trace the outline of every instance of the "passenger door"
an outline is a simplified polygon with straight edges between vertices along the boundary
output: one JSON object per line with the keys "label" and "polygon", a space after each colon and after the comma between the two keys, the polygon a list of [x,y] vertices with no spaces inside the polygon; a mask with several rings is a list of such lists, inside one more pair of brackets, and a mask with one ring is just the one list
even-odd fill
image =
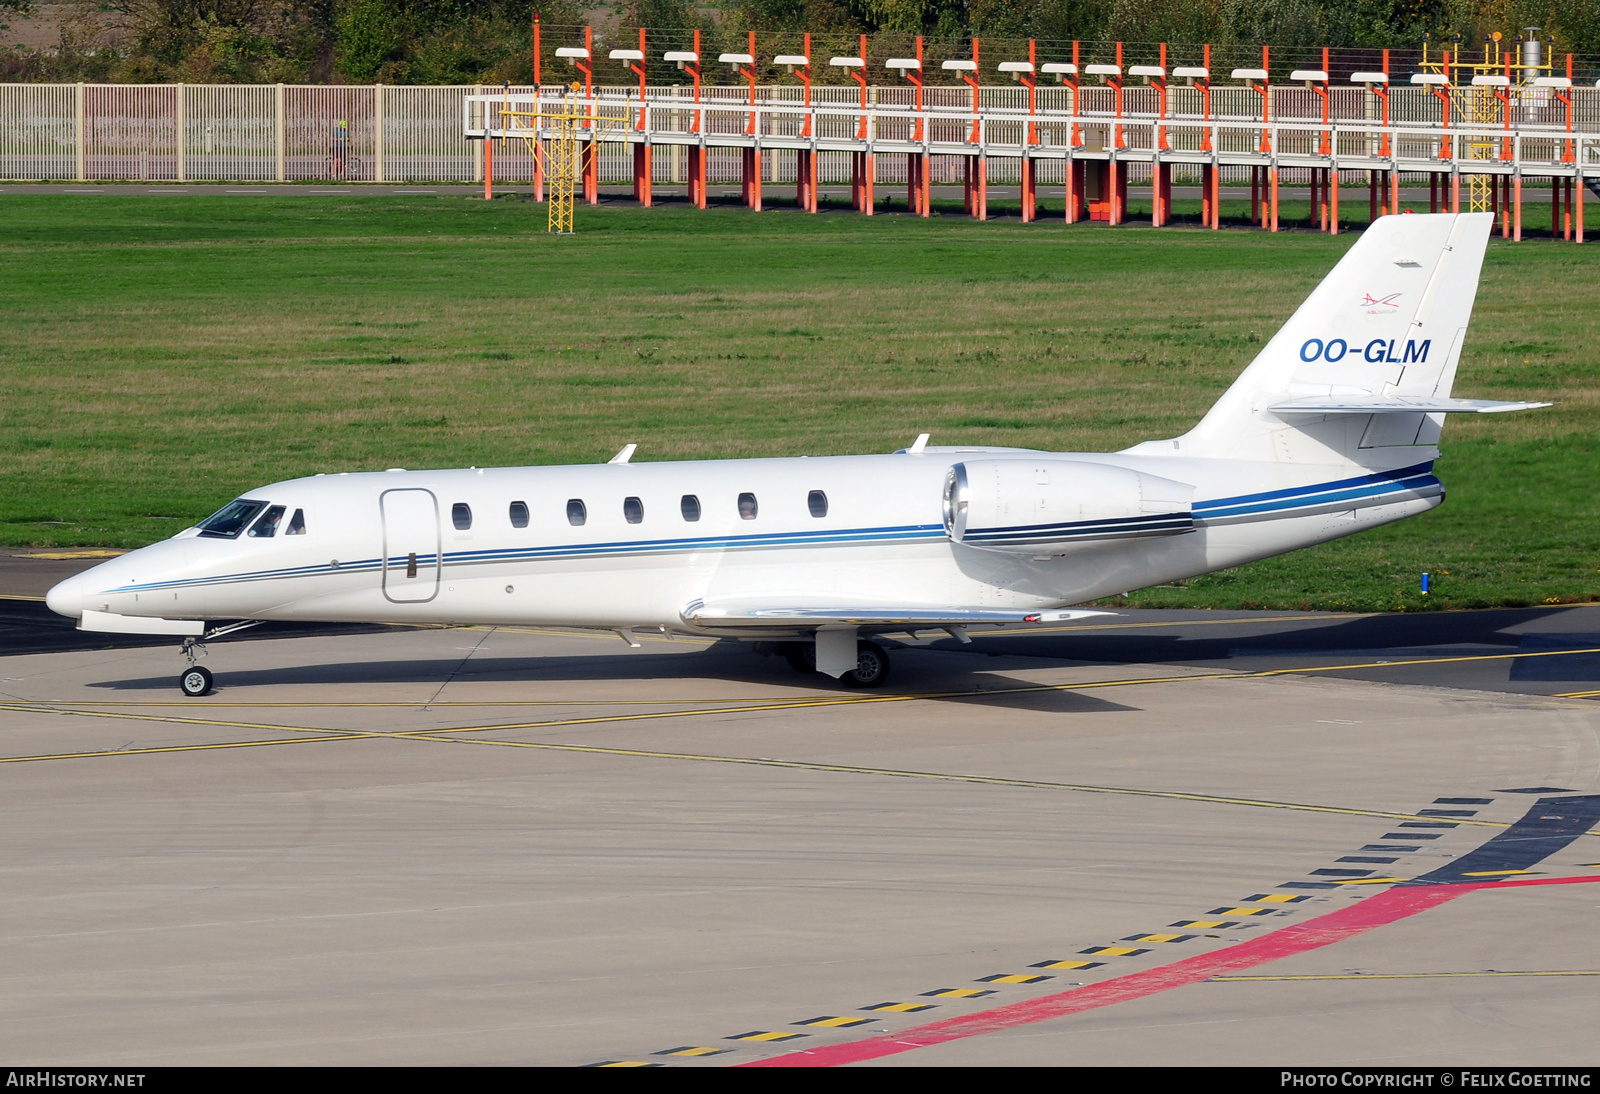
{"label": "passenger door", "polygon": [[383,592],[389,601],[397,603],[418,603],[432,600],[438,592],[441,550],[441,533],[437,499],[431,491],[418,488],[386,490],[380,497],[383,525]]}

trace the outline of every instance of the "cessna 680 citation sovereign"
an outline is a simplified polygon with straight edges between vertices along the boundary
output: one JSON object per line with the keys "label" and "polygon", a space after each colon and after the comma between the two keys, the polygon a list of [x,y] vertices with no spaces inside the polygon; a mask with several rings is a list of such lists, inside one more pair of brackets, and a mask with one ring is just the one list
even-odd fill
{"label": "cessna 680 citation sovereign", "polygon": [[[1112,593],[1193,576],[1327,541],[1432,509],[1445,492],[1432,470],[1444,415],[1549,405],[1458,400],[1450,396],[1492,222],[1491,214],[1385,216],[1366,232],[1195,428],[1182,436],[1103,455],[917,444],[888,455],[631,464],[632,444],[607,465],[321,475],[263,486],[174,537],[102,564],[51,589],[47,604],[88,631],[185,635],[184,693],[205,695],[213,677],[192,659],[197,641],[266,620],[556,625],[673,634],[784,642],[791,662],[863,687],[880,684],[889,670],[885,648],[871,636],[941,628],[964,640],[967,625],[1033,625],[1099,614],[1067,606]],[[235,621],[207,632],[205,620]]]}

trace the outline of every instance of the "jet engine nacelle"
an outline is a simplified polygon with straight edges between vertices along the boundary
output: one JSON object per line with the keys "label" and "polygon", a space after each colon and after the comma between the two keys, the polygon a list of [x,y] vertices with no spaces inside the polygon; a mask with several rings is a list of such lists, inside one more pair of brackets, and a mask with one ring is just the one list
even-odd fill
{"label": "jet engine nacelle", "polygon": [[950,539],[970,547],[1033,556],[1056,555],[1109,541],[1185,534],[1195,529],[1190,502],[1195,489],[1186,484],[1117,466],[1081,461],[1042,458],[969,461],[954,465],[946,475],[943,508],[945,526]]}

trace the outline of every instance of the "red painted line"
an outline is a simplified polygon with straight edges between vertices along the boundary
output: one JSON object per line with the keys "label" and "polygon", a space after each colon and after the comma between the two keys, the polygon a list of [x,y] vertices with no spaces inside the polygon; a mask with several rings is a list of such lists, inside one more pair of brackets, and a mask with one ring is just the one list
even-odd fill
{"label": "red painted line", "polygon": [[1222,950],[1080,988],[908,1029],[896,1034],[799,1051],[738,1065],[742,1067],[800,1066],[835,1066],[875,1059],[946,1042],[994,1032],[1126,1002],[1321,948],[1424,912],[1470,892],[1489,889],[1600,881],[1592,877],[1542,878],[1394,887],[1344,908]]}

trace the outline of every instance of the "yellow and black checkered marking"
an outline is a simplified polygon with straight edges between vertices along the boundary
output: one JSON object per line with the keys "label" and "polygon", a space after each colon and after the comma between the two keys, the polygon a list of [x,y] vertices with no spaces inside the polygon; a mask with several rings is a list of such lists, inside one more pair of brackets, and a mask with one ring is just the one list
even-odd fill
{"label": "yellow and black checkered marking", "polygon": [[1194,939],[1196,935],[1182,934],[1153,933],[1142,935],[1129,936],[1122,941],[1148,943],[1179,943]]}
{"label": "yellow and black checkered marking", "polygon": [[924,997],[957,998],[961,999],[974,998],[995,994],[994,990],[966,988],[940,988],[926,993],[922,993]]}
{"label": "yellow and black checkered marking", "polygon": [[592,1067],[658,1067],[663,1065],[658,1063],[647,1061],[625,1060],[615,1060],[595,1063],[587,1066]]}
{"label": "yellow and black checkered marking", "polygon": [[1272,894],[1258,894],[1245,898],[1247,902],[1270,903],[1297,903],[1310,899],[1309,895],[1295,895],[1274,893]]}
{"label": "yellow and black checkered marking", "polygon": [[866,1024],[871,1020],[844,1016],[828,1016],[824,1015],[799,1022],[793,1024],[800,1026],[846,1028]]}
{"label": "yellow and black checkered marking", "polygon": [[1265,908],[1224,907],[1210,910],[1207,914],[1213,916],[1252,916],[1269,914],[1272,910]]}
{"label": "yellow and black checkered marking", "polygon": [[933,1004],[919,1004],[912,1002],[904,1002],[889,1001],[860,1009],[865,1011],[880,1012],[913,1013],[929,1009],[935,1009],[937,1005]]}
{"label": "yellow and black checkered marking", "polygon": [[744,1034],[731,1036],[725,1039],[739,1041],[766,1042],[774,1042],[806,1037],[806,1034],[783,1031],[767,1031],[755,1030]]}
{"label": "yellow and black checkered marking", "polygon": [[1070,959],[1053,959],[1034,964],[1029,967],[1035,968],[1064,970],[1086,970],[1103,966],[1104,962],[1074,960]]}
{"label": "yellow and black checkered marking", "polygon": [[1194,920],[1176,922],[1170,925],[1175,928],[1209,930],[1228,929],[1239,925],[1235,922],[1219,920]]}
{"label": "yellow and black checkered marking", "polygon": [[1106,946],[1104,947],[1093,947],[1079,951],[1080,953],[1097,956],[1135,956],[1150,952],[1146,949],[1133,947]]}
{"label": "yellow and black checkered marking", "polygon": [[1024,973],[1016,974],[995,974],[981,978],[976,982],[1008,984],[1030,984],[1044,981],[1053,978],[1046,975],[1032,975]]}
{"label": "yellow and black checkered marking", "polygon": [[673,1049],[660,1051],[654,1054],[660,1056],[696,1057],[726,1053],[733,1050],[704,1046],[683,1046]]}

